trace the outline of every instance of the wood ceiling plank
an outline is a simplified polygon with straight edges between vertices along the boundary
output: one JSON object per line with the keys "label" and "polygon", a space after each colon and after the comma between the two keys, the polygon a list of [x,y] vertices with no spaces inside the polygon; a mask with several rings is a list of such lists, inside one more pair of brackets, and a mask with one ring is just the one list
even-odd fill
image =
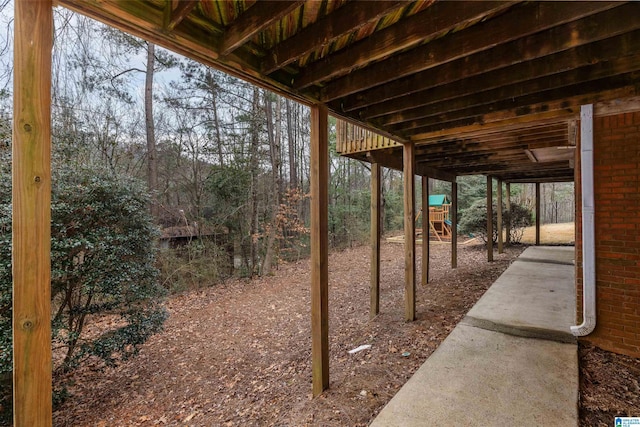
{"label": "wood ceiling plank", "polygon": [[514,84],[496,89],[478,92],[472,95],[425,106],[388,116],[374,122],[393,131],[403,128],[405,122],[433,119],[439,121],[444,113],[450,115],[457,111],[491,109],[497,109],[502,104],[509,104],[513,106],[522,106],[536,94],[541,92],[545,97],[551,90],[558,89],[566,90],[580,81],[584,88],[587,83],[609,78],[614,85],[621,75],[626,73],[630,70],[640,70],[640,52],[639,54],[623,57],[608,61],[550,76]]}
{"label": "wood ceiling plank", "polygon": [[375,21],[394,10],[407,5],[407,1],[352,1],[305,28],[293,36],[276,45],[266,56],[263,61],[261,67],[263,73],[269,74],[330,43],[346,34],[356,31],[365,25]]}
{"label": "wood ceiling plank", "polygon": [[[515,8],[497,17],[405,52],[394,56],[388,59],[353,72],[328,84],[322,91],[322,100],[326,102],[405,77],[472,54],[489,50],[494,47],[572,22],[580,18],[612,8],[618,3],[602,2],[585,2],[575,3],[539,2]],[[599,27],[579,27],[554,42],[563,42],[565,49],[582,44],[582,39],[599,30]],[[533,46],[524,46],[523,50],[511,53],[512,63],[521,61],[518,57],[528,50],[537,51],[541,54],[549,54],[546,50],[553,41],[544,39],[544,43]],[[542,34],[552,34],[556,36],[552,30]]]}
{"label": "wood ceiling plank", "polygon": [[165,15],[165,23],[164,27],[168,30],[171,31],[185,19],[198,4],[200,0],[182,0],[178,1],[174,0],[167,3]]}
{"label": "wood ceiling plank", "polygon": [[460,109],[435,114],[424,119],[412,120],[395,125],[387,127],[388,131],[400,133],[429,126],[438,126],[454,121],[470,118],[474,118],[482,122],[489,115],[500,115],[502,111],[507,115],[517,115],[556,110],[569,109],[579,107],[579,102],[593,99],[587,94],[593,94],[596,98],[598,93],[617,89],[635,84],[640,78],[640,71],[589,81],[585,78],[574,80],[574,84],[568,84],[547,90],[541,90],[525,96],[517,96],[497,98],[488,105],[477,105],[464,108],[464,103],[460,102],[456,107],[460,107]]}
{"label": "wood ceiling plank", "polygon": [[[472,55],[368,90],[340,99],[340,107],[345,111],[351,111],[387,100],[452,83],[465,84],[464,79],[485,75],[490,72],[541,58],[558,59],[562,57],[550,57],[555,54],[639,29],[640,21],[636,18],[640,12],[640,3],[633,2],[597,15],[557,27],[545,32],[497,46],[488,51]],[[487,84],[491,84],[492,79],[487,79]],[[491,75],[494,80],[500,76]],[[572,63],[564,65],[572,68]],[[460,90],[468,90],[473,88],[468,87]]]}
{"label": "wood ceiling plank", "polygon": [[228,55],[241,46],[257,34],[294,10],[305,2],[301,0],[282,1],[260,0],[250,7],[228,26],[225,32],[220,48],[220,54],[224,56]]}
{"label": "wood ceiling plank", "polygon": [[614,89],[583,94],[550,102],[543,102],[533,105],[529,105],[525,108],[516,108],[489,113],[471,118],[467,118],[428,126],[412,128],[412,138],[417,140],[441,134],[447,134],[452,128],[459,132],[467,130],[478,130],[492,126],[516,125],[550,119],[554,120],[575,118],[579,112],[579,107],[582,105],[620,98],[626,98],[640,95],[640,88],[637,82],[628,86]]}
{"label": "wood ceiling plank", "polygon": [[[519,84],[528,85],[531,80],[566,72],[570,70],[608,61],[623,60],[622,57],[637,54],[640,50],[640,29],[617,37],[608,38],[604,40],[522,63],[517,64],[448,84],[444,84],[437,80],[426,80],[415,92],[370,106],[354,113],[364,120],[385,116],[383,120],[384,124],[392,124],[403,115],[406,110],[412,109],[465,96],[487,91],[505,86]],[[626,65],[626,70],[633,70],[638,64],[630,63]],[[622,63],[615,68],[620,72],[625,69]],[[350,106],[346,102],[345,109],[352,112]],[[376,98],[367,96],[367,100]]]}
{"label": "wood ceiling plank", "polygon": [[415,46],[427,40],[444,34],[457,26],[478,20],[490,13],[507,8],[513,4],[512,2],[466,2],[463,8],[457,2],[439,2],[419,13],[405,18],[396,24],[375,33],[371,36],[348,47],[310,64],[302,70],[299,75],[294,78],[293,86],[298,89],[303,89],[318,82],[347,74],[356,66],[379,60],[399,51]]}

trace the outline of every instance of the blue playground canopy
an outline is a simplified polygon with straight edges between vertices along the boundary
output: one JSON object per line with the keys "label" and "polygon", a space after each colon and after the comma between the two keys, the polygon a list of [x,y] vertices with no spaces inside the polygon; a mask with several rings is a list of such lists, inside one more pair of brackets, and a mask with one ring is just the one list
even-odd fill
{"label": "blue playground canopy", "polygon": [[440,195],[430,195],[429,198],[429,206],[432,207],[439,207],[445,204],[449,204],[450,202],[447,196],[443,194],[438,194]]}

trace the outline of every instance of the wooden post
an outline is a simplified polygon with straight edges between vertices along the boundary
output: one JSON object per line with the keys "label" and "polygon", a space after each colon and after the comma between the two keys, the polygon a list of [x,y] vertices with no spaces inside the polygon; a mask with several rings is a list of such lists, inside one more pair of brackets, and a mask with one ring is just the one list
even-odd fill
{"label": "wooden post", "polygon": [[405,264],[405,320],[410,321],[415,321],[415,266],[416,262],[415,255],[415,149],[413,143],[407,143],[403,145],[403,164],[404,196],[404,220]]}
{"label": "wooden post", "polygon": [[428,186],[429,182],[429,178],[423,175],[421,180],[422,194],[422,239],[422,263],[421,282],[424,287],[429,283],[429,261],[430,253],[429,255],[430,245],[430,228],[429,220],[430,222],[429,203],[429,190]]}
{"label": "wooden post", "polygon": [[493,217],[492,198],[492,177],[487,175],[487,258],[489,262],[493,262],[493,242],[492,238],[493,232],[492,215]]}
{"label": "wooden post", "polygon": [[505,196],[506,204],[506,211],[509,213],[508,220],[505,225],[506,242],[508,246],[512,242],[510,241],[511,225],[511,206],[510,193],[511,195],[510,188],[510,183],[507,182],[505,188],[506,192]]}
{"label": "wooden post", "polygon": [[501,254],[504,252],[503,247],[503,212],[502,214],[503,205],[502,180],[497,180],[497,221],[498,243],[498,253]]}
{"label": "wooden post", "polygon": [[312,357],[313,395],[317,396],[329,387],[329,351],[328,328],[328,181],[329,177],[328,158],[328,119],[326,106],[311,106],[311,157],[310,172],[311,194],[311,304],[312,326]]}
{"label": "wooden post", "polygon": [[538,246],[540,245],[540,184],[538,181],[535,185],[535,245]]}
{"label": "wooden post", "polygon": [[458,199],[458,189],[457,182],[452,182],[451,185],[452,203],[450,211],[451,231],[451,268],[457,268],[457,221]]}
{"label": "wooden post", "polygon": [[381,210],[381,167],[379,163],[373,163],[371,169],[371,197],[370,201],[371,217],[370,231],[371,235],[371,266],[370,299],[370,318],[374,318],[379,312],[379,295],[380,273],[380,254]]}
{"label": "wooden post", "polygon": [[13,290],[13,391],[14,427],[52,426],[52,372],[51,335],[50,260],[51,152],[51,60],[53,25],[51,0],[19,1],[14,3],[14,79],[12,162],[12,256]]}

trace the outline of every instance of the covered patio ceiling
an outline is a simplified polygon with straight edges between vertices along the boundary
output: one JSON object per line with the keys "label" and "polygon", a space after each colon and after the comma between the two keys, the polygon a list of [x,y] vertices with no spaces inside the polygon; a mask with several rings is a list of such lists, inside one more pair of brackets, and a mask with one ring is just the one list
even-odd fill
{"label": "covered patio ceiling", "polygon": [[[332,114],[403,143],[415,143],[417,165],[440,169],[452,175],[489,174],[508,181],[573,180],[572,155],[579,105],[637,97],[640,87],[640,2],[535,2],[513,1],[377,1],[331,0],[271,1],[193,0],[57,0],[59,4],[264,87],[309,104],[326,105]],[[402,165],[402,148],[344,154],[392,167]]]}

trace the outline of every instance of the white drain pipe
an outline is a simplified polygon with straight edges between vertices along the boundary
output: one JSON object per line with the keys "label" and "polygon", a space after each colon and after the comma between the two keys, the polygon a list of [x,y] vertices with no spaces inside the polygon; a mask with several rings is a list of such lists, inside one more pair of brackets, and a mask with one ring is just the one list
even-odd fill
{"label": "white drain pipe", "polygon": [[581,133],[580,137],[581,153],[582,214],[582,255],[583,277],[583,323],[577,326],[571,326],[571,331],[574,336],[585,336],[594,331],[596,324],[596,308],[595,243],[594,198],[593,159],[593,104],[581,106]]}

